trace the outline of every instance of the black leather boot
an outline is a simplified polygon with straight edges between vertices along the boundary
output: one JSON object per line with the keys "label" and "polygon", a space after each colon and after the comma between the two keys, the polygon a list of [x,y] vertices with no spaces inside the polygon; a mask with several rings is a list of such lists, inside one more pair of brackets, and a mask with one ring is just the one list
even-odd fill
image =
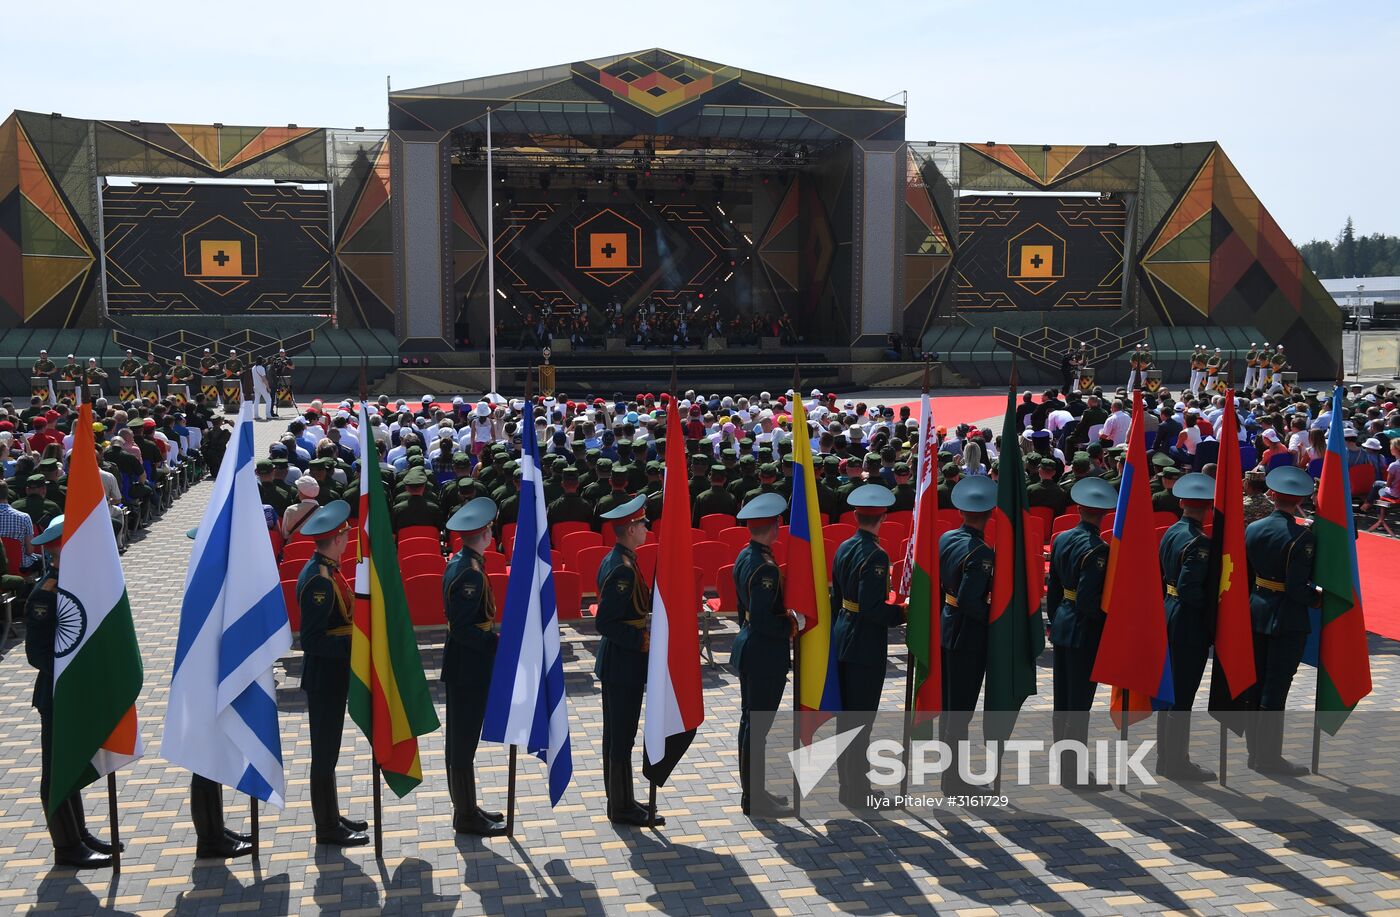
{"label": "black leather boot", "polygon": [[71,805],[72,800],[67,800],[55,812],[47,817],[48,826],[55,851],[55,865],[81,869],[103,868],[112,866],[112,859],[110,855],[97,852],[87,847],[81,838],[81,830]]}
{"label": "black leather boot", "polygon": [[78,827],[79,836],[85,846],[99,853],[110,855],[117,851],[125,851],[124,843],[119,843],[115,845],[102,841],[89,832],[85,823],[85,813],[79,796],[76,792],[65,802],[72,808],[72,815]]}
{"label": "black leather boot", "polygon": [[190,798],[191,817],[197,834],[196,857],[200,859],[227,859],[250,855],[252,848],[251,843],[231,838],[225,831],[223,821],[222,788],[219,784],[197,775],[191,779]]}
{"label": "black leather boot", "polygon": [[450,771],[451,793],[454,804],[453,828],[458,833],[471,834],[485,837],[500,836],[506,833],[505,826],[500,820],[488,818],[476,804],[474,766],[468,765],[455,767]]}
{"label": "black leather boot", "polygon": [[315,825],[317,843],[346,847],[364,846],[370,842],[366,832],[349,828],[339,814],[337,792],[334,775],[318,776],[312,775],[310,779],[311,800]]}

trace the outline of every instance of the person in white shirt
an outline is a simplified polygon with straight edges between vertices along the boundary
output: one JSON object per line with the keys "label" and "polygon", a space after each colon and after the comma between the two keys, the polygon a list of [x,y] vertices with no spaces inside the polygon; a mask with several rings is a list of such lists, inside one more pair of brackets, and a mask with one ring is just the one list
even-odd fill
{"label": "person in white shirt", "polygon": [[1121,445],[1125,443],[1131,426],[1131,417],[1124,409],[1123,401],[1116,400],[1112,403],[1110,416],[1105,420],[1100,436],[1108,436],[1114,445]]}
{"label": "person in white shirt", "polygon": [[[270,420],[272,411],[274,407],[265,361],[260,357],[255,360],[251,370],[253,386],[254,408],[254,420]],[[259,407],[266,402],[267,408],[265,416],[258,417]]]}

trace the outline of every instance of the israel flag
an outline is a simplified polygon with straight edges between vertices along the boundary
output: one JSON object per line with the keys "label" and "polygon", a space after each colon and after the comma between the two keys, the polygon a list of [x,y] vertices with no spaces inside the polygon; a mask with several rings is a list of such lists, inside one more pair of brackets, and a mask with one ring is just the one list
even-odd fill
{"label": "israel flag", "polygon": [[272,665],[291,648],[290,626],[254,471],[253,404],[244,402],[199,529],[189,564],[161,751],[162,757],[199,775],[259,799],[279,809],[283,806],[285,784]]}
{"label": "israel flag", "polygon": [[522,425],[521,482],[515,544],[482,735],[487,740],[522,747],[548,764],[551,805],[557,805],[572,779],[572,769],[567,706],[560,648],[559,622],[552,572],[550,540],[541,477],[538,442],[533,418],[534,404],[526,400]]}

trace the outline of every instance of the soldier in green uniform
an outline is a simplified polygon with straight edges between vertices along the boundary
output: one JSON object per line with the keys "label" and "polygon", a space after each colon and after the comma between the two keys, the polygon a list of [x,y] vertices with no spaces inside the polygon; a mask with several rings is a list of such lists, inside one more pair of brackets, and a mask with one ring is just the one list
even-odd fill
{"label": "soldier in green uniform", "polygon": [[82,367],[76,361],[75,355],[70,353],[67,356],[65,364],[59,368],[59,378],[64,381],[81,381],[83,373]]}
{"label": "soldier in green uniform", "polygon": [[[739,554],[732,569],[737,590],[739,631],[732,646],[730,662],[738,674],[741,691],[741,712],[738,730],[738,746],[742,812],[780,817],[793,814],[786,798],[769,793],[766,788],[763,748],[766,731],[754,737],[752,712],[769,713],[779,710],[790,667],[791,641],[798,628],[784,605],[782,576],[771,547],[778,534],[787,503],[775,493],[756,498],[738,513],[738,520],[748,524],[751,541]],[[754,746],[760,750],[756,759],[752,753]],[[771,727],[771,720],[761,719]]]}
{"label": "soldier in green uniform", "polygon": [[983,538],[987,521],[996,503],[996,484],[984,475],[960,479],[951,493],[952,505],[961,512],[963,526],[944,534],[939,541],[940,584],[943,593],[940,612],[943,711],[939,718],[940,739],[953,751],[950,762],[942,777],[942,790],[949,794],[967,794],[979,791],[960,774],[960,743],[966,742],[973,711],[980,693],[986,670],[990,595],[993,573],[994,551]]}
{"label": "soldier in green uniform", "polygon": [[496,527],[498,536],[505,525],[517,523],[518,519],[520,489],[522,484],[523,470],[516,462],[511,462],[511,472],[508,485],[499,492],[497,500],[498,508]]}
{"label": "soldier in green uniform", "polygon": [[[1100,479],[1090,478],[1076,484],[1070,494],[1079,511],[1080,524],[1060,534],[1053,542],[1046,601],[1050,619],[1050,641],[1054,648],[1054,692],[1053,741],[1070,740],[1087,745],[1089,716],[1097,686],[1091,675],[1106,617],[1101,606],[1109,550],[1101,536],[1102,521],[1107,512],[1116,506],[1117,495],[1112,486]],[[1061,766],[1061,783],[1075,790],[1095,790],[1108,788],[1088,778],[1089,759],[1086,752],[1073,768]],[[1068,752],[1060,757],[1065,763],[1071,756]]]}
{"label": "soldier in green uniform", "polygon": [[174,358],[174,363],[171,370],[170,377],[172,382],[187,385],[192,383],[194,379],[194,372],[189,366],[184,363],[182,356],[178,355]]}
{"label": "soldier in green uniform", "polygon": [[895,485],[891,490],[894,497],[894,502],[891,507],[891,512],[910,511],[914,509],[915,496],[914,487],[910,480],[912,470],[906,461],[897,461],[893,467]]}
{"label": "soldier in green uniform", "polygon": [[657,460],[651,460],[645,463],[645,484],[639,493],[644,494],[650,498],[654,494],[662,494],[663,486],[663,480],[664,462]]}
{"label": "soldier in green uniform", "polygon": [[596,501],[595,508],[594,530],[601,531],[606,524],[604,520],[608,512],[631,501],[633,495],[629,494],[626,489],[630,479],[630,469],[627,465],[613,464],[608,468],[610,490]]}
{"label": "soldier in green uniform", "polygon": [[608,818],[614,823],[641,826],[664,823],[664,819],[636,801],[633,784],[633,751],[647,676],[651,590],[636,563],[635,550],[646,541],[647,533],[643,508],[646,499],[640,495],[610,510],[602,521],[615,527],[616,544],[600,565],[597,582],[598,605],[596,623],[600,637],[594,671],[601,684],[603,715],[602,754]]}
{"label": "soldier in green uniform", "polygon": [[37,470],[45,479],[45,496],[47,500],[57,506],[59,513],[63,512],[66,504],[66,479],[63,475],[63,467],[57,458],[45,458],[38,463]]}
{"label": "soldier in green uniform", "polygon": [[209,376],[219,375],[220,371],[220,362],[217,357],[212,354],[209,348],[204,348],[200,363],[200,370],[202,375]]}
{"label": "soldier in green uniform", "polygon": [[648,523],[654,523],[660,519],[664,502],[664,494],[662,477],[664,470],[664,462],[654,460],[648,463],[647,471],[648,477],[648,488],[654,488],[645,493],[645,516]]}
{"label": "soldier in green uniform", "polygon": [[1054,517],[1065,514],[1070,498],[1055,479],[1061,467],[1057,461],[1050,457],[1043,457],[1039,460],[1037,470],[1038,480],[1027,488],[1028,505],[1032,507],[1050,507]]}
{"label": "soldier in green uniform", "polygon": [[894,498],[886,487],[870,484],[854,490],[848,500],[855,516],[858,531],[837,548],[832,567],[831,608],[837,615],[831,631],[832,650],[835,654],[843,709],[839,732],[859,727],[860,731],[838,763],[842,804],[854,808],[866,807],[871,790],[867,774],[867,749],[884,682],[888,649],[888,631],[905,623],[905,606],[887,602],[890,585],[890,561],[878,538],[879,528]]}
{"label": "soldier in green uniform", "polygon": [[1251,584],[1251,615],[1253,629],[1256,683],[1248,692],[1249,706],[1256,711],[1246,730],[1250,767],[1260,773],[1300,777],[1310,769],[1282,758],[1283,711],[1291,683],[1301,660],[1311,625],[1309,609],[1320,602],[1320,590],[1312,582],[1316,548],[1316,534],[1294,521],[1301,501],[1313,495],[1313,481],[1306,471],[1293,467],[1279,467],[1269,472],[1265,480],[1276,512],[1248,526],[1245,535],[1245,547]]}
{"label": "soldier in green uniform", "polygon": [[458,452],[452,456],[452,471],[456,477],[444,485],[441,492],[442,499],[440,505],[443,512],[449,519],[459,509],[477,496],[476,480],[471,476],[471,456],[464,452]]}
{"label": "soldier in green uniform", "polygon": [[579,471],[575,466],[569,465],[564,467],[561,473],[560,483],[563,490],[562,495],[547,506],[547,518],[551,527],[561,522],[584,522],[592,526],[595,516],[594,507],[590,504],[578,493]]}
{"label": "soldier in green uniform", "polygon": [[99,366],[96,358],[89,358],[88,363],[83,372],[83,381],[85,385],[91,385],[102,386],[108,378],[109,374]]}
{"label": "soldier in green uniform", "polygon": [[243,362],[237,355],[237,351],[231,348],[228,358],[224,361],[223,368],[223,374],[225,379],[235,379],[242,373],[244,366]]}
{"label": "soldier in green uniform", "polygon": [[[47,805],[52,751],[52,716],[55,646],[58,613],[58,579],[63,517],[59,516],[48,523],[43,532],[33,538],[32,544],[37,548],[43,548],[46,555],[46,565],[38,583],[30,593],[25,610],[25,649],[28,662],[37,672],[32,704],[39,712],[41,723],[41,766],[40,789],[41,800]],[[113,845],[102,842],[87,831],[81,793],[75,792],[46,817],[55,853],[55,865],[84,869],[107,867],[112,863]]]}
{"label": "soldier in green uniform", "polygon": [[47,350],[40,350],[37,360],[32,364],[31,371],[31,376],[36,377],[51,378],[58,368],[56,364],[49,359]]}
{"label": "soldier in green uniform", "polygon": [[1182,516],[1163,536],[1158,552],[1164,584],[1164,600],[1174,700],[1170,707],[1157,713],[1158,757],[1155,773],[1180,782],[1215,780],[1215,773],[1189,760],[1190,714],[1203,674],[1213,637],[1217,596],[1206,586],[1211,565],[1211,539],[1203,530],[1204,519],[1213,510],[1214,480],[1203,474],[1193,473],[1183,476],[1171,491],[1177,499]]}
{"label": "soldier in green uniform", "polygon": [[406,472],[403,479],[404,493],[394,505],[391,514],[393,522],[393,527],[396,532],[411,526],[429,526],[440,529],[443,523],[440,505],[429,499],[426,493],[428,478],[426,471],[420,467],[413,467]]}
{"label": "soldier in green uniform", "polygon": [[[582,492],[583,497],[595,506],[612,491],[611,475],[613,463],[611,459],[605,458],[598,458],[594,466],[595,472],[593,482],[585,487]],[[595,531],[599,527],[595,522]]]}
{"label": "soldier in green uniform", "polygon": [[941,468],[942,477],[937,489],[937,509],[953,509],[952,492],[962,478],[961,467],[955,462],[945,462]]}
{"label": "soldier in green uniform", "polygon": [[286,494],[276,486],[274,463],[268,459],[257,460],[255,467],[255,471],[258,481],[258,488],[261,502],[266,505],[272,507],[278,519],[281,519],[286,509],[292,504],[287,501]]}
{"label": "soldier in green uniform", "polygon": [[745,505],[750,501],[765,493],[778,493],[778,483],[779,473],[776,464],[770,463],[763,463],[759,469],[759,486],[746,494],[743,501]]}
{"label": "soldier in green uniform", "polygon": [[139,368],[142,380],[159,382],[165,376],[165,370],[155,358],[154,353],[148,353],[146,360]]}
{"label": "soldier in green uniform", "polygon": [[306,694],[311,749],[310,790],[317,842],[338,846],[359,846],[367,844],[366,822],[349,820],[340,815],[335,773],[341,744],[348,693],[353,602],[352,593],[339,574],[339,558],[343,555],[348,539],[349,505],[338,499],[316,510],[300,531],[316,540],[316,551],[299,576],[296,593],[301,615],[301,645],[303,653],[302,689]]}
{"label": "soldier in green uniform", "polygon": [[746,453],[738,459],[738,474],[733,477],[727,486],[728,492],[735,498],[736,504],[742,505],[749,492],[758,488],[760,484],[756,471],[758,466],[755,457],[750,453]]}
{"label": "soldier in green uniform", "polygon": [[488,812],[477,805],[474,759],[480,737],[498,641],[495,604],[487,578],[483,556],[493,538],[492,525],[498,508],[489,498],[480,497],[461,507],[447,523],[448,530],[462,532],[462,550],[447,563],[442,586],[448,629],[440,679],[446,684],[446,754],[449,788],[454,810],[453,825],[455,832],[496,837],[506,832],[501,813]]}
{"label": "soldier in green uniform", "polygon": [[1217,380],[1219,372],[1224,361],[1221,352],[1221,348],[1215,348],[1213,353],[1208,357],[1206,362],[1207,376],[1207,386],[1210,390],[1214,390]]}
{"label": "soldier in green uniform", "polygon": [[1170,512],[1180,518],[1182,514],[1181,501],[1174,491],[1183,474],[1182,470],[1173,466],[1163,467],[1160,473],[1162,489],[1152,495],[1151,502],[1154,511]]}
{"label": "soldier in green uniform", "polygon": [[42,474],[36,473],[28,476],[25,482],[25,496],[12,504],[13,508],[27,514],[36,527],[47,526],[51,520],[59,516],[62,511],[58,505],[46,497],[48,481]]}
{"label": "soldier in green uniform", "polygon": [[125,350],[125,357],[119,365],[119,374],[124,377],[129,377],[136,378],[141,368],[141,362],[135,358],[133,351],[130,349]]}
{"label": "soldier in green uniform", "polygon": [[727,490],[727,470],[721,463],[710,466],[710,488],[700,493],[693,502],[692,517],[692,526],[699,528],[700,519],[707,515],[720,514],[735,516],[739,509],[738,503]]}

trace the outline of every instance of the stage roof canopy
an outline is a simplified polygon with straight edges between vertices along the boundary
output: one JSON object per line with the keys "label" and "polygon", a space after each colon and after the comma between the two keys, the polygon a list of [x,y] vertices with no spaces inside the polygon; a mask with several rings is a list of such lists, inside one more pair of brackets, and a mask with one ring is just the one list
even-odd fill
{"label": "stage roof canopy", "polygon": [[905,106],[827,89],[655,48],[638,52],[532,70],[390,92],[390,129],[395,132],[432,131],[484,132],[485,111],[491,109],[493,133],[530,138],[544,146],[550,137],[607,140],[643,136],[674,138],[672,145],[703,138],[713,146],[743,142],[829,142],[843,139],[901,141],[904,137]]}

